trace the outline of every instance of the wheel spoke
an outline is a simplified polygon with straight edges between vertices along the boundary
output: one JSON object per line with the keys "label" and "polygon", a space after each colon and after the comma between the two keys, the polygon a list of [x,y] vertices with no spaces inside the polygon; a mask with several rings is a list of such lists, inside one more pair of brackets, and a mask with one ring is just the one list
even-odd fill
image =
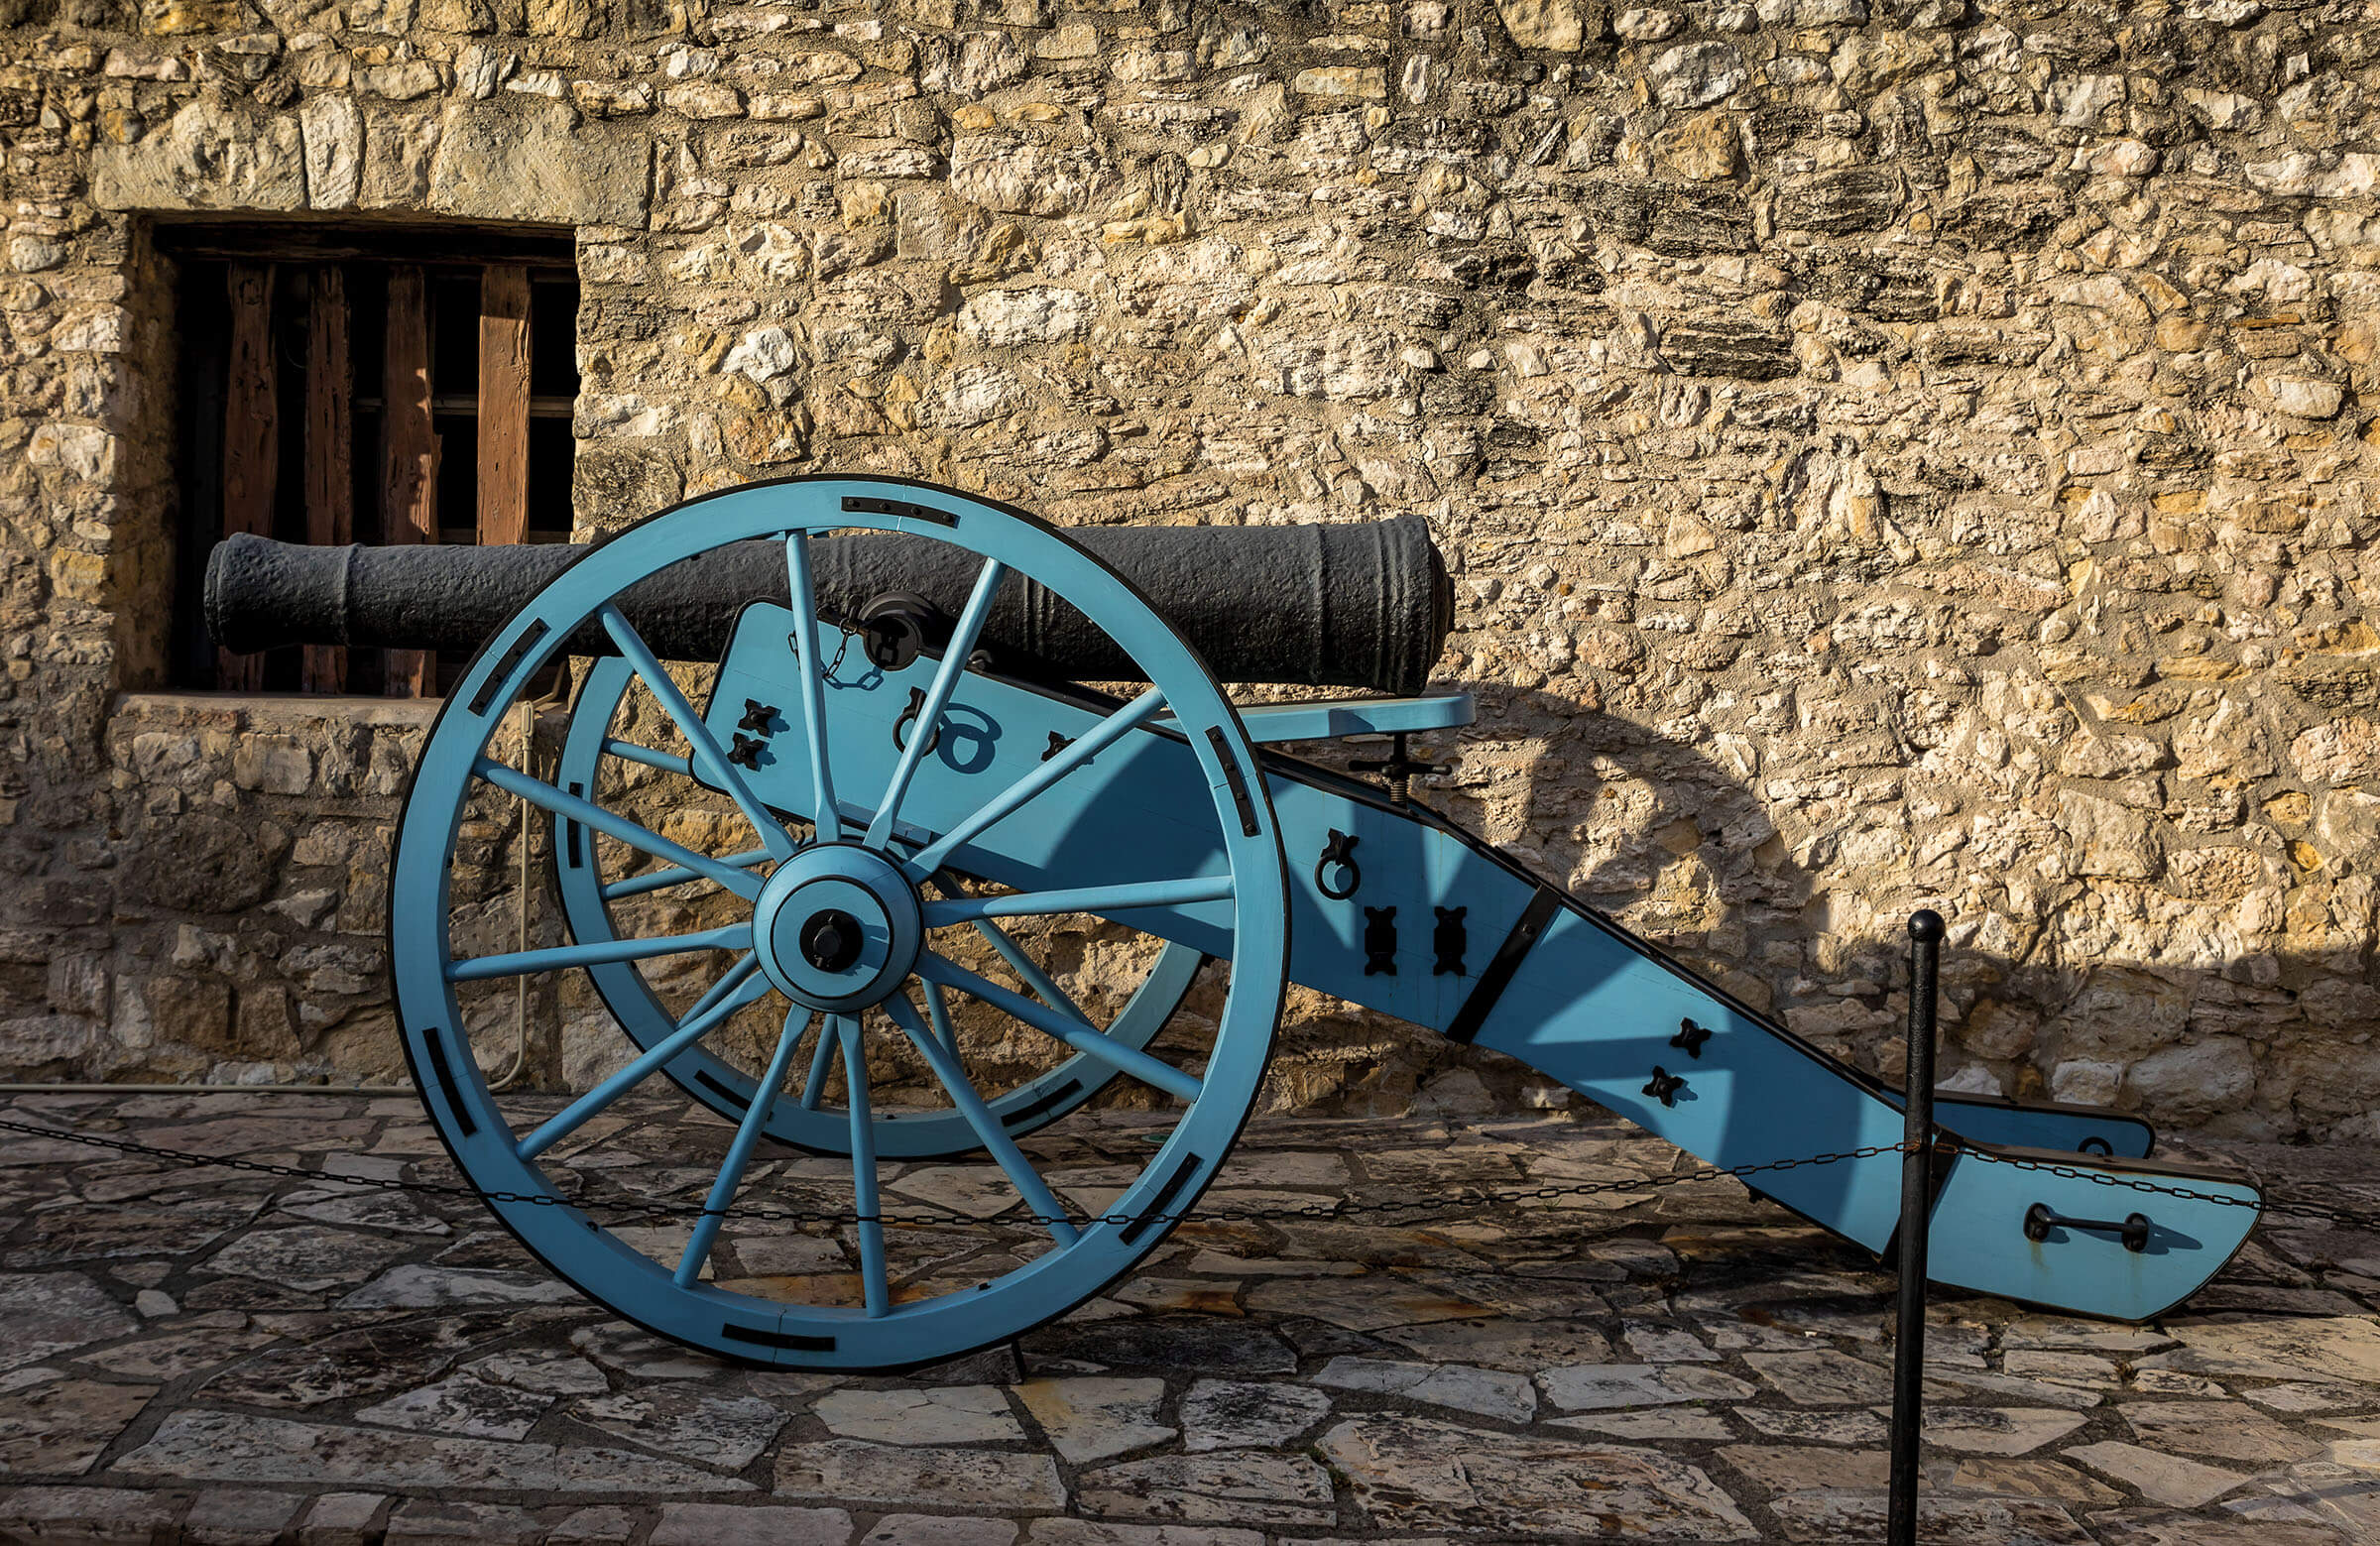
{"label": "wheel spoke", "polygon": [[954,1104],[1008,1177],[1030,1212],[1040,1217],[1051,1236],[1061,1247],[1074,1245],[1080,1237],[1061,1205],[972,1086],[956,1053],[929,1032],[904,993],[895,993],[884,1002],[885,1009],[923,1055]]}
{"label": "wheel spoke", "polygon": [[686,775],[692,776],[692,766],[689,759],[614,738],[607,738],[602,743],[602,750],[605,754],[621,760]]}
{"label": "wheel spoke", "polygon": [[1011,936],[994,924],[980,920],[974,925],[979,933],[1024,982],[1028,990],[1050,1007],[1087,1025],[1093,1024],[1075,1003]]}
{"label": "wheel spoke", "polygon": [[[1088,1025],[1092,1023],[1070,997],[1028,956],[1012,937],[993,923],[979,918],[972,921],[975,929],[1024,982],[1027,989],[1048,1005]],[[957,882],[946,875],[936,875],[932,883],[948,896],[959,898],[965,896]],[[944,1017],[935,1023],[944,1025],[947,1011],[937,1011],[943,1000],[938,986],[926,983],[929,1011],[940,1011]],[[947,1039],[954,1050],[957,1045],[956,1034],[945,1026]]]}
{"label": "wheel spoke", "polygon": [[817,1110],[823,1095],[826,1078],[837,1050],[838,1036],[834,1028],[834,1018],[823,1022],[799,1100],[800,1106],[806,1110]]}
{"label": "wheel spoke", "polygon": [[740,771],[729,762],[707,726],[653,652],[615,604],[607,604],[600,610],[600,620],[618,649],[690,744],[692,766],[731,796],[768,848],[779,858],[789,857],[795,849],[789,833],[756,796]]}
{"label": "wheel spoke", "polygon": [[1228,875],[984,896],[957,897],[923,902],[923,915],[928,928],[982,919],[1071,913],[1103,913],[1148,907],[1173,906],[1230,899],[1234,894],[1232,878]]}
{"label": "wheel spoke", "polygon": [[472,765],[475,775],[541,808],[615,838],[632,847],[712,880],[745,898],[757,898],[763,883],[761,878],[727,863],[697,853],[591,802],[483,757]]}
{"label": "wheel spoke", "polygon": [[885,849],[901,802],[928,746],[932,744],[1007,570],[1000,562],[988,559],[980,571],[972,592],[956,624],[920,709],[911,722],[908,740],[864,839],[870,848]]}
{"label": "wheel spoke", "polygon": [[814,818],[819,842],[838,842],[843,832],[832,786],[823,699],[823,670],[816,658],[817,622],[814,587],[809,567],[806,533],[794,532],[785,537],[789,600],[794,619],[801,683],[799,701],[812,784]]}
{"label": "wheel spoke", "polygon": [[868,1316],[881,1318],[889,1308],[888,1277],[867,1075],[859,1021],[856,1016],[836,1016],[833,1023],[839,1038],[847,1079],[855,1210],[861,1218],[857,1226],[862,1269],[864,1306]]}
{"label": "wheel spoke", "polygon": [[958,1033],[949,1013],[943,990],[937,985],[930,982],[922,982],[928,1014],[935,1031],[955,1053],[958,1045]]}
{"label": "wheel spoke", "polygon": [[[669,867],[663,869],[606,884],[601,889],[601,895],[607,902],[710,878],[679,867]],[[739,869],[747,869],[772,858],[768,849],[749,850],[727,856],[718,862]]]}
{"label": "wheel spoke", "polygon": [[925,980],[964,992],[995,1007],[1025,1024],[1131,1077],[1185,1101],[1195,1101],[1203,1087],[1200,1080],[1148,1054],[1116,1042],[1084,1023],[994,983],[930,950],[922,955],[916,970]]}
{"label": "wheel spoke", "polygon": [[731,1206],[758,1141],[767,1127],[777,1096],[785,1079],[794,1047],[814,1014],[797,1005],[786,1014],[775,1050],[736,1133],[674,1274],[675,1282],[684,1287],[695,1283],[723,1222],[723,1211]]}
{"label": "wheel spoke", "polygon": [[952,852],[1047,789],[1131,729],[1149,720],[1163,705],[1162,693],[1152,686],[1127,704],[1113,712],[1022,778],[1015,781],[915,856],[915,864],[928,871],[940,867]]}
{"label": "wheel spoke", "polygon": [[753,945],[752,928],[748,922],[690,934],[601,941],[483,956],[448,963],[445,974],[450,982],[465,982],[707,950],[749,951]]}
{"label": "wheel spoke", "polygon": [[521,1159],[532,1159],[573,1131],[700,1038],[728,1016],[767,994],[771,987],[767,978],[758,974],[758,958],[749,954],[739,959],[690,1011],[670,1034],[536,1130],[517,1146]]}

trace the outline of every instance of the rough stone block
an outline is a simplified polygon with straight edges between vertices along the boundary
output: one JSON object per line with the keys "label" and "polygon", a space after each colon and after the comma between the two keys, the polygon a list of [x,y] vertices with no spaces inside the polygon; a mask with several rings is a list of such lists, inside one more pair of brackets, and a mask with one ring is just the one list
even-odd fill
{"label": "rough stone block", "polygon": [[440,212],[473,218],[528,221],[569,226],[642,224],[646,218],[651,149],[641,136],[594,126],[573,131],[567,108],[516,100],[473,105],[449,104],[441,119],[429,175],[426,203]]}
{"label": "rough stone block", "polygon": [[247,101],[200,96],[178,110],[160,131],[130,145],[101,145],[92,155],[91,197],[100,208],[185,210],[209,209],[296,210],[306,206],[300,124],[295,117],[271,113]]}

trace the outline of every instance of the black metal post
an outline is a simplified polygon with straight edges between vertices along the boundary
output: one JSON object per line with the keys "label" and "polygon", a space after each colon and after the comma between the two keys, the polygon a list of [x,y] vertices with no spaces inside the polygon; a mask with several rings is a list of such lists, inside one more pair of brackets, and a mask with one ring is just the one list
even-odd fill
{"label": "black metal post", "polygon": [[1939,950],[1946,923],[1939,913],[1927,908],[1910,916],[1911,972],[1905,1078],[1905,1150],[1899,1231],[1898,1290],[1887,1546],[1916,1546],[1917,1529],[1933,1119],[1936,1054]]}

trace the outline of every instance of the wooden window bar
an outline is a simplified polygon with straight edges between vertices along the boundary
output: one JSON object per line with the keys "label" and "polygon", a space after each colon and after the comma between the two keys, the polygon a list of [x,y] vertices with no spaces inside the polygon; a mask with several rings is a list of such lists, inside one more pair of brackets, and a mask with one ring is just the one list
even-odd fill
{"label": "wooden window bar", "polygon": [[531,396],[531,291],[529,270],[508,264],[483,269],[478,332],[479,360],[477,434],[477,527],[480,545],[513,544],[522,542],[528,532],[529,430]]}
{"label": "wooden window bar", "polygon": [[[303,453],[307,541],[319,545],[343,545],[353,540],[353,385],[349,340],[350,318],[344,271],[334,265],[313,269],[308,282],[309,314]],[[339,647],[307,646],[304,652],[301,681],[307,693],[339,693],[347,687],[347,651]]]}
{"label": "wooden window bar", "polygon": [[[433,423],[426,274],[420,267],[394,267],[388,274],[381,421],[383,428],[382,529],[384,542],[426,543],[437,541],[437,472],[439,446]],[[428,696],[435,692],[435,657],[431,652],[391,650],[386,656],[383,691],[390,696]]]}
{"label": "wooden window bar", "polygon": [[[434,543],[447,539],[488,544],[566,539],[561,534],[530,528],[531,421],[571,418],[575,404],[570,396],[532,396],[532,288],[546,266],[506,260],[478,265],[476,394],[433,391],[432,263],[406,260],[374,265],[386,275],[386,307],[380,380],[357,393],[348,266],[362,255],[330,252],[291,273],[274,260],[235,249],[223,253],[229,310],[220,478],[223,533],[273,535],[283,457],[274,306],[277,288],[303,287],[307,325],[299,421],[305,541],[326,544],[353,542],[356,535],[356,414],[377,415],[380,433],[374,481],[380,538],[389,543]],[[473,420],[476,510],[440,510],[441,416]],[[424,652],[387,651],[381,677],[388,696],[427,696],[436,692],[436,657]],[[307,693],[342,693],[349,685],[346,650],[312,645],[303,651],[299,680]],[[216,682],[226,690],[255,692],[264,686],[265,656],[217,654]],[[469,526],[442,529],[441,521],[469,520]]]}
{"label": "wooden window bar", "polygon": [[[235,261],[226,266],[230,324],[222,453],[222,520],[225,534],[272,535],[279,448],[278,408],[272,328],[272,301],[277,270],[273,264]],[[262,689],[264,656],[218,653],[218,684],[226,688],[251,693]]]}

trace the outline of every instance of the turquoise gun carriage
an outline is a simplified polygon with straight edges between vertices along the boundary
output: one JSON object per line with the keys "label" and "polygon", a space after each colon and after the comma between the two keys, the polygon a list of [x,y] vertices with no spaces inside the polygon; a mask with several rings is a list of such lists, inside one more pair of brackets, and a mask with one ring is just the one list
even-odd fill
{"label": "turquoise gun carriage", "polygon": [[[1008,1340],[1093,1297],[1148,1253],[1216,1176],[1256,1098],[1290,981],[1516,1058],[1719,1166],[1898,1144],[1899,1100],[1403,793],[1402,741],[1387,789],[1281,752],[1282,744],[1460,727],[1473,707],[1462,693],[1237,707],[1171,619],[1081,541],[1016,510],[942,488],[883,478],[809,477],[704,496],[564,558],[483,643],[428,735],[393,854],[391,954],[403,1035],[427,1110],[455,1159],[509,1228],[558,1274],[625,1317],[678,1341],[760,1364],[846,1368],[914,1367]],[[1938,1282],[2087,1315],[2144,1320],[2189,1296],[2245,1241],[2261,1199],[2245,1177],[2150,1161],[2147,1125],[2106,1111],[1943,1096],[1930,1275]],[[481,1075],[473,993],[582,973],[636,1051],[619,1070],[542,1122],[516,1126]],[[707,1211],[678,1231],[605,1226],[557,1155],[597,1144],[620,1097],[659,1073],[734,1127],[722,1161],[672,1181]],[[494,950],[481,896],[455,889],[463,855],[496,792],[545,813],[568,944]],[[1763,1174],[1765,1195],[1869,1249],[1885,1250],[1899,1221],[1899,1153]],[[865,626],[821,599],[820,558],[852,531],[930,544],[950,595],[891,598]],[[757,1270],[738,1253],[736,1204],[757,1164],[847,1222],[807,1242],[811,1270]],[[981,1155],[1003,1191],[931,1231],[888,1225],[881,1167]],[[210,576],[210,622],[226,641],[415,645],[344,621],[292,624],[269,591]],[[1126,1094],[1157,1115],[1144,1154],[1070,1172],[1041,1140],[1102,1093]],[[570,653],[585,655],[555,767],[537,771],[494,756],[507,715]],[[1135,985],[1112,1011],[1080,1002],[1059,959],[1093,923],[1136,942]],[[1009,666],[1032,653],[1016,639],[1097,634],[1104,691]],[[733,551],[744,591],[711,599],[700,627],[658,600],[672,571]],[[931,1076],[934,1104],[875,1107],[870,1082],[891,1054]],[[1021,1075],[984,1049],[1030,1040],[1052,1053]],[[699,705],[663,654],[716,666]],[[349,552],[337,570],[339,619],[355,612]],[[970,1254],[951,1239],[980,1218],[989,1232]],[[2109,1192],[2111,1178],[2194,1193]]]}

